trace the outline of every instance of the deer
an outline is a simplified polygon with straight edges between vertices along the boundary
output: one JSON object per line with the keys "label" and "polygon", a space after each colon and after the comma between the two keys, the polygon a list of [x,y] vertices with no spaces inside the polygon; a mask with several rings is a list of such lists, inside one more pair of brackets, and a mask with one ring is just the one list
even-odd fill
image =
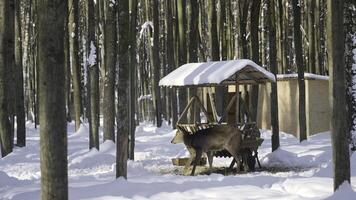
{"label": "deer", "polygon": [[[241,144],[242,139],[242,135],[241,131],[236,127],[229,125],[219,125],[210,128],[199,130],[192,134],[182,129],[178,129],[174,137],[171,142],[173,144],[181,143],[183,142],[190,153],[191,156],[185,166],[185,168],[189,168],[193,160],[193,168],[190,175],[194,177],[196,166],[200,160],[203,153],[207,154],[209,165],[209,170],[212,170],[213,152],[226,149],[233,157],[237,162],[237,166],[240,166],[241,155],[239,155]],[[237,169],[239,172],[239,167]]]}

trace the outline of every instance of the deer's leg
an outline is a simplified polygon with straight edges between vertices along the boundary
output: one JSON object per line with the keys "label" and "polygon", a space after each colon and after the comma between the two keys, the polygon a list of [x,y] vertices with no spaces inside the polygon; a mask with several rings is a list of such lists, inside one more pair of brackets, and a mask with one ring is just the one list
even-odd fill
{"label": "deer's leg", "polygon": [[213,157],[214,153],[212,151],[208,151],[207,154],[209,165],[209,170],[211,173],[212,167]]}
{"label": "deer's leg", "polygon": [[243,166],[245,172],[251,171],[250,170],[248,163],[248,153],[246,150],[245,153],[244,151],[242,155],[243,159],[243,164],[242,162]]}
{"label": "deer's leg", "polygon": [[193,166],[192,173],[191,171],[191,176],[194,176],[196,167],[200,160],[202,155],[202,151],[201,149],[197,149],[196,152],[195,160]]}
{"label": "deer's leg", "polygon": [[[227,149],[227,150],[233,157],[237,164],[237,172],[240,172],[240,164],[241,160],[239,155],[238,155],[237,151],[231,149]],[[231,162],[234,163],[234,162],[235,161]],[[233,167],[232,163],[230,166],[232,165]]]}
{"label": "deer's leg", "polygon": [[234,157],[229,167],[230,170],[232,170],[236,162],[235,158]]}
{"label": "deer's leg", "polygon": [[184,170],[190,169],[189,168],[193,160],[195,160],[196,155],[196,151],[192,148],[187,148],[190,154],[190,156],[188,160],[185,165]]}

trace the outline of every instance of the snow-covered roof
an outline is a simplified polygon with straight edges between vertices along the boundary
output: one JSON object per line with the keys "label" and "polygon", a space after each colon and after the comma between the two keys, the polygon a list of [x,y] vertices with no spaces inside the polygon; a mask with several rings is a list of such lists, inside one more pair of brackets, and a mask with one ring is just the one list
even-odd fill
{"label": "snow-covered roof", "polygon": [[227,85],[236,83],[236,78],[235,73],[237,76],[237,81],[241,84],[266,83],[264,82],[275,82],[275,76],[252,61],[247,59],[238,59],[240,60],[219,61],[215,62],[195,63],[190,63],[183,65],[170,73],[166,76],[160,80],[159,85],[162,86],[212,86],[222,84]]}
{"label": "snow-covered roof", "polygon": [[[304,73],[304,78],[308,80],[308,79],[313,80],[329,80],[329,76],[320,75],[309,73]],[[277,80],[283,80],[292,79],[296,79],[298,78],[298,74],[296,73],[292,73],[294,74],[278,74],[277,76]]]}

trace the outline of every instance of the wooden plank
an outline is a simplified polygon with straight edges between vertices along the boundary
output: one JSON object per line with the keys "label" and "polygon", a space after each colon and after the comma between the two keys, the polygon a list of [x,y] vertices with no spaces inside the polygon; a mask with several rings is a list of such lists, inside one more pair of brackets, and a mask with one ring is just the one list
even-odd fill
{"label": "wooden plank", "polygon": [[213,120],[208,118],[210,117],[209,116],[207,111],[199,99],[198,97],[196,100],[196,102],[197,104],[206,116],[208,119],[208,121],[212,122]]}
{"label": "wooden plank", "polygon": [[236,100],[236,94],[235,94],[230,101],[222,116],[219,121],[218,124],[221,124],[224,118],[228,115],[229,111],[231,108],[233,104]]}
{"label": "wooden plank", "polygon": [[217,122],[217,113],[215,105],[215,99],[212,93],[212,88],[208,88],[208,92],[210,101],[210,103],[212,110],[213,114],[214,122]]}
{"label": "wooden plank", "polygon": [[[240,99],[239,88],[239,84],[237,79],[236,78],[235,91],[236,99],[235,114],[236,115],[235,118],[235,124],[237,125],[239,122],[239,114],[240,110],[239,109]],[[237,78],[237,75],[236,76]]]}
{"label": "wooden plank", "polygon": [[188,104],[183,111],[179,117],[178,121],[176,122],[179,123],[182,119],[183,117],[187,112],[189,108],[194,102],[196,98],[196,96],[193,96],[190,100]]}

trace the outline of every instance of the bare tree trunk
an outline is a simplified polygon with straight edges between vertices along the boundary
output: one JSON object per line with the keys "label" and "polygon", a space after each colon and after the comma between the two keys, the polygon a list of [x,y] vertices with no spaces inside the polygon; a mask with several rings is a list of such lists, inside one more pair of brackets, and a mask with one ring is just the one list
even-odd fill
{"label": "bare tree trunk", "polygon": [[7,92],[6,83],[8,70],[8,66],[6,64],[6,36],[7,26],[6,26],[8,18],[7,14],[8,0],[0,0],[0,27],[2,27],[0,30],[0,132],[1,152],[2,158],[12,152],[11,139],[11,129],[10,122],[8,117],[7,98]]}
{"label": "bare tree trunk", "polygon": [[293,0],[292,5],[293,5],[294,19],[294,42],[296,58],[296,62],[298,70],[298,76],[299,98],[299,138],[300,142],[301,142],[306,139],[307,139],[306,121],[305,100],[305,90],[304,71],[305,69],[303,61],[303,57],[302,38],[300,27],[301,21],[301,16],[300,9],[299,0]]}
{"label": "bare tree trunk", "polygon": [[130,38],[129,33],[130,35],[129,6],[129,0],[121,0],[118,6],[118,12],[119,30],[118,34],[119,38],[119,54],[118,58],[119,68],[118,81],[119,83],[118,88],[117,127],[117,142],[116,165],[116,177],[123,177],[127,180],[127,164],[128,152],[129,120],[129,108],[128,110],[129,100],[133,100],[128,98],[129,91],[129,59],[130,53],[129,48]]}
{"label": "bare tree trunk", "polygon": [[67,151],[67,132],[66,121],[65,98],[65,85],[64,62],[64,34],[65,17],[67,14],[67,1],[59,0],[37,0],[38,16],[39,73],[40,81],[39,87],[40,111],[40,145],[41,149],[40,153],[41,171],[41,199],[62,200],[68,199]]}
{"label": "bare tree trunk", "polygon": [[[167,34],[166,45],[167,53],[166,51],[167,61],[167,69],[168,73],[172,71],[175,67],[175,62],[174,41],[174,26],[175,24],[173,18],[173,8],[172,1],[166,1],[166,20]],[[171,122],[173,128],[175,128],[177,120],[178,115],[177,104],[177,94],[175,89],[168,88],[169,92],[168,91],[167,109],[171,110],[171,114],[170,116],[172,121]]]}
{"label": "bare tree trunk", "polygon": [[14,145],[14,132],[15,132],[14,128],[15,112],[16,112],[15,107],[15,95],[13,95],[13,91],[16,89],[14,84],[15,80],[15,67],[16,69],[15,60],[15,5],[15,1],[11,0],[6,3],[6,7],[5,14],[7,17],[5,23],[6,28],[5,37],[6,37],[5,42],[6,47],[5,48],[5,61],[7,72],[6,79],[7,77],[6,84],[7,100],[8,113],[8,117],[10,121],[11,133],[11,137],[10,140],[12,149]]}
{"label": "bare tree trunk", "polygon": [[96,20],[95,13],[94,0],[88,0],[88,40],[90,47],[88,62],[89,72],[89,102],[90,108],[89,106],[90,111],[89,120],[89,149],[94,148],[99,149],[99,101],[100,97],[99,92],[99,72],[97,58],[97,45],[95,35],[95,28]]}
{"label": "bare tree trunk", "polygon": [[153,47],[152,51],[153,55],[153,85],[153,102],[155,106],[156,119],[156,123],[157,127],[161,127],[162,123],[162,110],[161,95],[159,86],[158,86],[160,74],[160,70],[159,49],[159,12],[159,6],[157,0],[153,0],[153,30],[154,28],[153,35]]}
{"label": "bare tree trunk", "polygon": [[135,107],[136,99],[135,81],[137,65],[136,54],[136,32],[137,10],[137,0],[131,0],[130,3],[130,46],[129,44],[130,55],[129,78],[130,76],[129,85],[129,100],[130,98],[129,104],[130,102],[129,111],[129,118],[130,122],[129,122],[130,144],[129,159],[134,160],[135,138],[135,134],[136,122],[135,117],[136,109]]}
{"label": "bare tree trunk", "polygon": [[[278,67],[277,68],[276,35],[276,30],[275,9],[275,0],[269,0],[268,3],[268,14],[267,12],[268,18],[269,34],[269,38],[270,68],[272,73],[276,75]],[[271,114],[272,136],[272,151],[274,151],[279,148],[280,144],[279,139],[279,127],[278,106],[278,97],[277,82],[273,83],[271,83]]]}
{"label": "bare tree trunk", "polygon": [[117,4],[117,0],[111,1],[105,1],[105,10],[106,14],[104,31],[104,35],[105,45],[104,43],[105,53],[104,55],[105,61],[104,90],[104,99],[103,110],[104,120],[103,124],[104,140],[110,140],[115,141],[115,128],[114,130],[115,122],[115,82],[116,72],[117,50]]}
{"label": "bare tree trunk", "polygon": [[[259,65],[260,64],[259,57],[259,43],[258,32],[259,18],[260,12],[259,14],[260,8],[261,0],[253,0],[251,8],[251,37],[252,55],[252,59],[255,63]],[[257,85],[253,85],[252,88],[251,92],[250,105],[249,103],[250,109],[249,107],[250,113],[250,117],[252,121],[256,121],[257,117],[258,97],[259,90],[259,86]]]}
{"label": "bare tree trunk", "polygon": [[73,94],[75,119],[75,130],[77,131],[79,129],[81,122],[81,118],[80,120],[81,114],[81,73],[78,54],[79,48],[79,33],[78,29],[79,25],[79,13],[78,9],[79,4],[79,0],[70,0],[68,1],[69,13],[69,26],[68,24],[69,36],[70,50],[72,74]]}
{"label": "bare tree trunk", "polygon": [[[186,63],[187,59],[187,55],[186,36],[186,14],[185,10],[186,6],[186,0],[177,0],[177,6],[178,28],[178,52],[177,50],[178,58],[178,66],[180,66]],[[182,88],[179,88],[178,90],[177,88],[179,100],[179,115],[181,115],[184,108],[187,102],[187,100],[186,89]]]}
{"label": "bare tree trunk", "polygon": [[315,48],[315,39],[316,41],[315,34],[315,29],[318,27],[315,27],[315,14],[316,0],[308,0],[308,6],[307,10],[308,14],[308,39],[309,43],[308,54],[308,60],[309,68],[311,73],[316,73],[316,61],[315,57],[316,53]]}
{"label": "bare tree trunk", "polygon": [[350,160],[349,156],[348,133],[346,109],[345,92],[345,78],[344,35],[343,18],[344,0],[337,1],[329,0],[327,2],[328,11],[327,14],[327,44],[329,73],[329,84],[330,104],[332,112],[331,123],[331,131],[332,139],[333,157],[334,191],[338,189],[340,185],[346,181],[350,183]]}
{"label": "bare tree trunk", "polygon": [[20,0],[15,0],[15,56],[15,73],[16,81],[14,82],[15,86],[16,96],[16,109],[17,131],[17,146],[23,147],[26,143],[25,117],[24,98],[24,88],[22,58],[22,47],[21,24],[21,7]]}

